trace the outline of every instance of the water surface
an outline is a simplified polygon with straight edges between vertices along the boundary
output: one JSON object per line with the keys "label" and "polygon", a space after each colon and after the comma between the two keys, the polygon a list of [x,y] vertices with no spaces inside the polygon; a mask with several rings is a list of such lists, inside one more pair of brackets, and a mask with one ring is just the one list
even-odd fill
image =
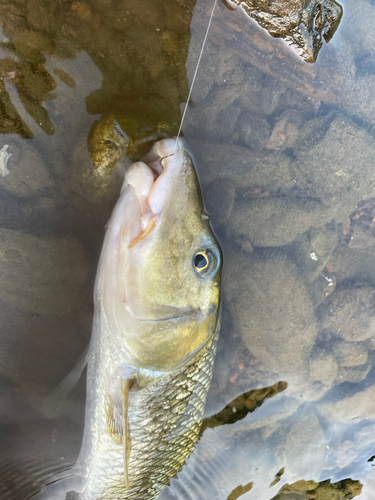
{"label": "water surface", "polygon": [[[375,81],[375,4],[365,0],[349,0],[344,3],[344,18],[331,43],[324,45],[314,66],[305,63],[280,40],[274,39],[238,11],[229,11],[221,2],[216,10],[183,130],[196,156],[205,202],[224,252],[223,324],[202,437],[190,461],[160,498],[271,500],[373,498],[375,490],[373,459],[375,447],[375,169],[374,109]],[[3,499],[24,500],[37,490],[45,477],[72,464],[78,454],[83,427],[85,382],[83,378],[52,419],[47,417],[43,401],[71,369],[89,341],[92,317],[92,289],[106,221],[117,198],[125,167],[143,151],[139,139],[175,135],[212,6],[202,1],[53,2],[32,1],[0,3],[1,34],[0,91],[0,148],[9,144],[9,174],[0,177],[0,445],[2,464],[0,490]],[[116,119],[129,136],[130,143],[121,142],[110,127]],[[93,163],[101,167],[106,176],[95,173]],[[129,153],[114,167],[116,157]]]}

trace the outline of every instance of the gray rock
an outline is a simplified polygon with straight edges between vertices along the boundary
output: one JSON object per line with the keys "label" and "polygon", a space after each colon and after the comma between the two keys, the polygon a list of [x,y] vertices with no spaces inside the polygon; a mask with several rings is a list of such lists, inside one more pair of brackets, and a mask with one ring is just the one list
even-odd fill
{"label": "gray rock", "polygon": [[292,242],[299,236],[306,232],[314,225],[321,224],[331,217],[328,210],[317,202],[311,201],[303,203],[296,203],[284,198],[276,198],[268,197],[256,199],[240,201],[235,203],[229,223],[231,231],[238,236],[247,236],[253,246],[268,247],[281,246],[286,245]]}
{"label": "gray rock", "polygon": [[334,353],[338,362],[340,366],[345,367],[354,367],[363,365],[367,362],[368,356],[368,352],[367,348],[363,343],[347,342],[336,342],[333,346]]}
{"label": "gray rock", "polygon": [[209,132],[213,132],[212,136],[212,140],[219,142],[228,143],[232,142],[234,139],[239,118],[242,112],[242,110],[234,104],[226,109],[220,112],[216,120],[215,129]]}
{"label": "gray rock", "polygon": [[[193,89],[192,96],[192,100],[197,103],[203,101],[208,95],[214,85],[225,86],[226,83],[230,83],[234,72],[235,72],[239,66],[242,70],[242,64],[239,58],[235,56],[231,51],[219,50],[217,45],[207,40],[205,47],[205,51],[204,70],[199,72],[199,78],[196,79]],[[202,37],[195,32],[195,26],[192,22],[192,34],[189,46],[189,55],[186,66],[188,76],[190,85],[196,68],[197,61],[202,47]],[[247,79],[243,77],[242,81],[238,82],[240,88]],[[254,78],[254,83],[257,89],[259,85]]]}
{"label": "gray rock", "polygon": [[345,340],[352,342],[356,342],[365,340],[375,335],[375,313],[374,309],[375,299],[375,290],[371,287],[364,287],[362,288],[352,288],[337,290],[332,294],[327,304],[323,304],[320,309],[321,325],[322,329],[327,329],[333,332]]}
{"label": "gray rock", "polygon": [[266,120],[244,111],[240,116],[237,123],[237,127],[238,141],[248,146],[252,149],[258,151],[264,148],[271,134],[270,127]]}
{"label": "gray rock", "polygon": [[254,249],[248,237],[246,236],[239,236],[241,237],[236,237],[235,242],[236,245],[238,245],[238,247],[246,253],[251,253],[255,250]]}
{"label": "gray rock", "polygon": [[367,447],[367,446],[375,441],[375,424],[372,420],[372,422],[368,423],[355,432],[354,436],[356,447],[360,449],[360,448]]}
{"label": "gray rock", "polygon": [[264,75],[263,79],[262,86],[260,93],[260,103],[262,112],[266,115],[270,115],[274,112],[279,104],[280,99],[283,93],[288,86],[268,75]]}
{"label": "gray rock", "polygon": [[245,76],[243,67],[241,63],[238,63],[226,77],[222,84],[213,86],[205,100],[201,112],[204,118],[206,132],[215,131],[216,127],[216,122],[221,112],[227,110],[232,103],[240,96],[243,91],[243,83],[245,80]]}
{"label": "gray rock", "polygon": [[338,235],[336,230],[327,229],[326,227],[319,229],[311,229],[306,238],[306,242],[302,245],[304,253],[304,271],[309,282],[314,281],[321,273],[330,259],[334,251],[338,241]]}
{"label": "gray rock", "polygon": [[368,251],[350,248],[341,248],[338,256],[336,269],[335,269],[338,282],[347,281],[351,279],[355,282],[366,282],[375,288],[375,254],[372,250]]}
{"label": "gray rock", "polygon": [[293,164],[297,182],[314,189],[316,194],[325,204],[329,204],[338,222],[346,220],[349,214],[355,207],[358,200],[369,198],[373,195],[375,188],[375,171],[373,167],[375,160],[375,142],[372,136],[364,130],[343,117],[338,117],[331,123],[326,134],[322,140],[311,147],[303,147],[296,152],[298,161]]}
{"label": "gray rock", "polygon": [[[206,53],[210,55],[205,62],[204,71],[201,72],[194,85],[191,98],[195,102],[200,102],[207,96],[216,80],[216,75],[218,71],[219,56],[219,52],[213,43],[208,40],[205,47]],[[196,67],[197,61],[202,47],[202,43],[199,36],[198,37],[193,24],[192,25],[192,34],[189,46],[189,56],[186,63],[186,69],[190,86],[192,81]]]}
{"label": "gray rock", "polygon": [[375,385],[372,385],[361,391],[337,401],[330,401],[319,403],[318,404],[319,411],[328,419],[344,423],[354,424],[373,417],[375,413]]}
{"label": "gray rock", "polygon": [[363,227],[355,226],[354,228],[348,245],[350,249],[367,250],[371,251],[373,246],[375,245],[375,239],[374,235],[370,232],[366,232]]}
{"label": "gray rock", "polygon": [[307,288],[312,301],[315,307],[317,307],[321,304],[334,292],[336,285],[337,280],[335,275],[331,273],[324,271],[312,282],[307,284]]}
{"label": "gray rock", "polygon": [[337,443],[335,443],[331,450],[335,456],[336,462],[336,466],[342,469],[347,467],[355,461],[357,457],[357,451],[353,441],[348,440],[342,441],[341,440]]}
{"label": "gray rock", "polygon": [[234,185],[236,189],[245,191],[251,189],[259,189],[275,191],[281,188],[290,188],[294,186],[294,183],[290,173],[290,159],[273,153],[265,154],[258,153],[242,146],[226,144],[209,143],[195,140],[188,140],[197,158],[201,182],[208,186],[217,178],[225,177]]}
{"label": "gray rock", "polygon": [[261,104],[260,95],[262,87],[263,79],[263,73],[255,66],[248,64],[244,64],[243,68],[245,72],[245,80],[241,83],[242,91],[238,98],[235,101],[238,106],[241,110],[250,112],[251,113],[257,113],[262,112],[261,108]]}
{"label": "gray rock", "polygon": [[338,364],[334,356],[322,349],[318,350],[314,351],[309,363],[310,369],[310,378],[313,382],[315,380],[323,382],[329,389],[337,377],[339,368]]}
{"label": "gray rock", "polygon": [[301,477],[306,477],[317,480],[320,476],[326,450],[327,441],[316,414],[306,414],[297,417],[295,422],[290,429],[286,437],[285,442],[277,447],[275,455],[280,468],[285,468],[288,472],[288,476]]}
{"label": "gray rock", "polygon": [[245,64],[244,67],[245,74],[247,83],[251,88],[253,92],[258,92],[261,90],[263,81],[263,73],[255,66],[251,64]]}
{"label": "gray rock", "polygon": [[375,350],[375,338],[370,338],[369,340],[365,342],[366,347],[368,350],[370,352]]}
{"label": "gray rock", "polygon": [[299,130],[303,122],[302,115],[298,112],[294,110],[290,110],[282,115],[276,122],[271,135],[267,142],[266,147],[270,149],[284,150],[286,148],[293,147],[299,136]]}
{"label": "gray rock", "polygon": [[337,362],[332,354],[322,349],[315,349],[313,352],[309,362],[309,381],[301,392],[301,397],[303,401],[317,401],[322,398],[325,393],[333,386],[338,375],[339,369]]}
{"label": "gray rock", "polygon": [[235,333],[240,334],[249,351],[254,355],[270,370],[277,373],[281,379],[289,381],[293,378],[300,380],[307,376],[309,354],[316,338],[317,333],[313,308],[304,286],[298,275],[296,268],[293,264],[283,257],[275,257],[266,261],[261,261],[251,256],[246,256],[239,253],[227,255],[223,278],[224,297],[233,318]]}
{"label": "gray rock", "polygon": [[38,313],[62,315],[70,311],[76,304],[82,287],[87,277],[88,271],[88,264],[83,248],[77,240],[69,239],[62,239],[42,238],[10,230],[0,229],[0,299],[16,305],[22,309],[33,311]]}
{"label": "gray rock", "polygon": [[232,211],[235,197],[235,188],[229,179],[224,178],[222,179],[219,178],[214,180],[205,194],[205,205],[214,227],[218,226],[228,219]]}
{"label": "gray rock", "polygon": [[371,368],[371,364],[366,364],[361,366],[351,367],[340,367],[339,370],[337,379],[334,383],[339,384],[345,382],[358,383],[364,380],[367,376]]}

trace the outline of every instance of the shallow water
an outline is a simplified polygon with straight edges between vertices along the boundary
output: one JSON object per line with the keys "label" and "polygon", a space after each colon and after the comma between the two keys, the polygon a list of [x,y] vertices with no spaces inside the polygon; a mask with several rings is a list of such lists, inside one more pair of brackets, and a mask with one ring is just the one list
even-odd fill
{"label": "shallow water", "polygon": [[[331,42],[324,45],[314,66],[304,63],[281,40],[275,39],[246,19],[240,10],[230,11],[221,2],[216,10],[183,131],[195,154],[205,202],[224,252],[223,323],[202,438],[187,465],[160,498],[268,500],[374,498],[375,480],[372,459],[375,453],[375,169],[374,109],[375,81],[375,6],[372,1],[345,1],[343,22]],[[105,225],[118,194],[124,169],[142,150],[138,139],[175,134],[206,27],[210,7],[205,1],[176,2],[56,2],[53,7],[35,0],[1,4],[0,148],[9,144],[9,174],[0,178],[0,450],[1,454],[0,487],[1,499],[27,499],[54,471],[70,467],[79,451],[83,423],[85,383],[82,379],[54,418],[47,418],[44,400],[72,368],[90,339],[93,283]],[[129,159],[123,159],[112,171],[113,162],[128,146],[110,134],[113,115],[130,136]],[[98,148],[92,124],[100,118],[104,128],[103,148]],[[107,175],[95,175],[90,152],[96,162]]]}

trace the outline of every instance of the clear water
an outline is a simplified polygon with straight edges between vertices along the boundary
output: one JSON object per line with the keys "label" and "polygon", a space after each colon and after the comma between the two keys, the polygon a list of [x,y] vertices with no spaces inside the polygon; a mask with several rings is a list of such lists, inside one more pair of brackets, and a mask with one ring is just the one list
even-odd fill
{"label": "clear water", "polygon": [[[183,131],[195,154],[207,208],[224,251],[223,300],[223,327],[202,437],[191,460],[171,486],[178,498],[263,500],[375,498],[375,481],[372,458],[375,454],[375,139],[374,2],[347,0],[341,26],[331,42],[323,46],[316,64],[308,66],[289,50],[282,40],[273,39],[238,12],[218,4]],[[27,499],[47,477],[73,463],[79,450],[84,414],[84,379],[52,418],[46,418],[44,399],[70,371],[89,341],[93,308],[92,289],[106,221],[118,195],[125,162],[104,176],[95,175],[89,151],[93,149],[91,127],[96,120],[114,115],[135,141],[142,135],[175,134],[207,23],[210,6],[207,2],[105,1],[48,4],[38,1],[0,3],[1,34],[0,91],[0,148],[9,144],[9,174],[0,177],[0,479],[1,499]],[[160,498],[175,498],[169,489]]]}

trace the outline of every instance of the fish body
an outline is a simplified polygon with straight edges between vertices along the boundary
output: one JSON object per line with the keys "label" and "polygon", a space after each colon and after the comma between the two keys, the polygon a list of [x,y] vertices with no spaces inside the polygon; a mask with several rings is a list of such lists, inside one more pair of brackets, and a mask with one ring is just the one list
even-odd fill
{"label": "fish body", "polygon": [[[211,379],[217,339],[217,333],[201,351],[185,366],[171,372],[139,373],[138,378],[145,378],[144,385],[130,393],[128,412],[128,425],[131,448],[128,472],[128,485],[126,485],[124,470],[123,437],[123,422],[122,407],[113,405],[100,382],[96,390],[99,390],[96,410],[87,423],[97,431],[86,438],[90,448],[83,451],[87,457],[82,456],[82,461],[88,460],[87,474],[88,478],[85,489],[78,498],[82,499],[147,500],[155,498],[181,467],[194,449],[200,431],[206,398]],[[96,447],[92,447],[92,439],[95,439]]]}
{"label": "fish body", "polygon": [[219,328],[221,252],[203,207],[199,184],[192,160],[182,141],[167,139],[155,144],[143,162],[136,162],[126,174],[120,197],[108,225],[99,265],[94,295],[95,309],[93,332],[88,354],[87,393],[84,435],[80,455],[73,471],[50,486],[36,498],[54,500],[65,499],[65,492],[76,491],[80,500],[150,500],[155,498],[182,466],[193,450],[199,435],[207,394],[211,380]]}

